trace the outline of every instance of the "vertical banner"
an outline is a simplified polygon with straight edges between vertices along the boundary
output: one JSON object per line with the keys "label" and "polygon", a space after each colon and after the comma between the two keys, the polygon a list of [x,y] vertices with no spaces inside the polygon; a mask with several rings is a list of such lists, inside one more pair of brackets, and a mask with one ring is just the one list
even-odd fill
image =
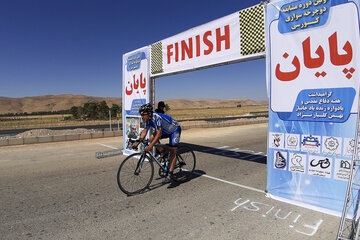
{"label": "vertical banner", "polygon": [[150,52],[148,46],[140,49],[123,55],[123,77],[122,94],[123,104],[122,102],[123,110],[123,136],[124,148],[123,153],[127,155],[133,153],[132,149],[127,149],[127,140],[130,138],[134,139],[138,138],[142,129],[141,122],[141,118],[138,111],[141,105],[149,102],[150,96],[150,84],[149,57],[150,59],[149,52]]}
{"label": "vertical banner", "polygon": [[268,176],[267,190],[270,197],[327,212],[338,214],[342,211],[354,148],[358,105],[360,61],[359,12],[359,0],[354,1],[340,0],[294,1],[287,0],[268,4],[266,8],[267,79],[269,88]]}

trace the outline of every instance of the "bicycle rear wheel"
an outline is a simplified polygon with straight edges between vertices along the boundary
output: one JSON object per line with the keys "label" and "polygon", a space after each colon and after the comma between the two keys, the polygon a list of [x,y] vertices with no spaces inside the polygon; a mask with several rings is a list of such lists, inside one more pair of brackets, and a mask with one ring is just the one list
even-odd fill
{"label": "bicycle rear wheel", "polygon": [[195,169],[196,165],[196,158],[195,154],[191,148],[186,146],[182,146],[178,148],[177,153],[176,163],[174,171],[174,180],[178,182],[183,182],[188,180],[191,174]]}
{"label": "bicycle rear wheel", "polygon": [[[153,178],[154,173],[154,169],[153,162],[151,161],[140,153],[136,153],[127,157],[121,164],[118,171],[117,175],[117,179],[118,185],[122,192],[128,195],[136,194],[148,188]],[[145,157],[145,159],[142,158]]]}

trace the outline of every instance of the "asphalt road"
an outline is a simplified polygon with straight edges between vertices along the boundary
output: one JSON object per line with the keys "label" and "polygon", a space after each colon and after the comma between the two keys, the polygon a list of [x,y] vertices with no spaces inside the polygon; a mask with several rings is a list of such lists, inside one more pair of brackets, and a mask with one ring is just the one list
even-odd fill
{"label": "asphalt road", "polygon": [[230,239],[285,239],[335,239],[340,218],[271,199],[265,196],[266,182],[266,150],[267,124],[259,124],[223,128],[203,129],[191,129],[183,131],[181,141],[195,148],[197,159],[197,173],[189,182],[170,188],[157,179],[153,183],[150,190],[135,196],[128,197],[119,190],[116,181],[117,169],[124,157],[120,156],[102,159],[95,159],[95,152],[121,148],[122,138],[108,138],[59,143],[4,147],[0,147],[0,239]]}

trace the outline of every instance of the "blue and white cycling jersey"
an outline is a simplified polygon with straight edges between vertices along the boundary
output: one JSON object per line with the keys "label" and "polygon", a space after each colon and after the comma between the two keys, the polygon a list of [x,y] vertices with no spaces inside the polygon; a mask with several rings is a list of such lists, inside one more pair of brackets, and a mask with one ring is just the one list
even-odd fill
{"label": "blue and white cycling jersey", "polygon": [[161,130],[162,130],[162,138],[164,138],[168,137],[176,131],[179,127],[180,126],[179,123],[170,116],[163,114],[154,112],[151,119],[147,123],[146,121],[145,126],[144,128],[148,130],[151,127],[153,127],[156,131]]}
{"label": "blue and white cycling jersey", "polygon": [[177,121],[175,120],[171,117],[167,115],[159,113],[153,113],[153,115],[151,119],[150,118],[148,123],[147,121],[144,128],[148,130],[151,126],[152,127],[157,131],[162,129],[162,134],[161,139],[165,138],[169,138],[169,145],[173,147],[177,147],[180,141],[181,129],[181,128]]}

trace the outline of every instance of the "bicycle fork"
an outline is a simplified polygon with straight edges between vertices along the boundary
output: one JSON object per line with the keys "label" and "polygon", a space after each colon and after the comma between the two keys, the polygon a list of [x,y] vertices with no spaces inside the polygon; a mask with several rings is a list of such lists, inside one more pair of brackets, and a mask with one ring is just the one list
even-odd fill
{"label": "bicycle fork", "polygon": [[145,160],[146,159],[145,154],[142,154],[140,157],[140,158],[137,164],[136,168],[134,172],[134,175],[139,175],[141,171],[143,164],[143,163]]}

